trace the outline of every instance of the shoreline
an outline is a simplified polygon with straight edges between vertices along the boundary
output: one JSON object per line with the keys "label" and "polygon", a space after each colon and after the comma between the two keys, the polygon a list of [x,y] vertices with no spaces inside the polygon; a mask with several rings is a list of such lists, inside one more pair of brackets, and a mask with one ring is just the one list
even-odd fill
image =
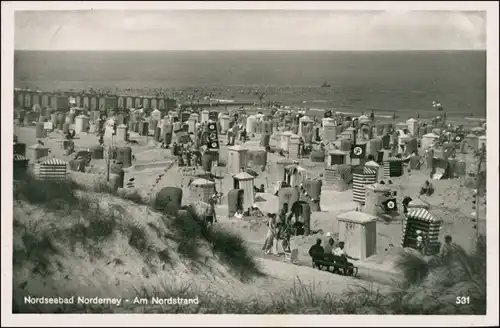
{"label": "shoreline", "polygon": [[[331,110],[339,114],[350,115],[369,115],[373,109],[376,118],[382,121],[392,121],[393,114],[396,114],[396,120],[405,120],[411,118],[429,120],[446,113],[447,121],[460,124],[472,125],[487,121],[486,115],[476,116],[470,112],[438,112],[432,109],[421,109],[401,108],[394,110],[344,104],[338,105],[344,100],[327,100],[323,99],[301,100],[296,97],[307,98],[307,93],[297,93],[290,95],[271,94],[263,98],[261,103],[258,95],[251,95],[251,89],[256,89],[250,86],[242,87],[246,89],[247,93],[239,92],[230,92],[231,86],[227,86],[228,89],[213,95],[213,109],[219,109],[225,106],[233,106],[243,104],[250,107],[266,109],[269,103],[280,103],[285,109],[296,110],[307,110],[309,116],[322,117],[322,113],[327,110]],[[150,88],[127,90],[119,89],[115,91],[103,88],[97,88],[93,91],[103,90],[107,92],[85,92],[81,89],[62,89],[45,91],[42,87],[37,90],[26,88],[14,88],[14,90],[23,90],[31,92],[70,95],[98,96],[113,97],[154,98],[158,97],[175,100],[179,105],[188,106],[191,101],[195,106],[209,106],[209,100],[203,95],[211,89],[222,90],[227,87],[222,86],[199,88],[193,86],[184,88]],[[293,90],[293,87],[286,86],[281,89]],[[189,99],[193,94],[197,98]]]}

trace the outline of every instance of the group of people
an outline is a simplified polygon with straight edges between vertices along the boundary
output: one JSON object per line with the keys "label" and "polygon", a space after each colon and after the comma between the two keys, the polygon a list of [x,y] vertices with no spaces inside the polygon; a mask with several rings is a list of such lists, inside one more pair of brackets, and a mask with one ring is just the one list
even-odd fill
{"label": "group of people", "polygon": [[180,166],[185,166],[192,167],[196,168],[201,165],[201,154],[200,152],[188,147],[183,147],[174,143],[173,148],[173,155],[178,157],[177,158],[179,167]]}
{"label": "group of people", "polygon": [[243,142],[247,141],[248,139],[246,128],[243,127],[242,124],[235,124],[227,130],[227,145],[230,146],[234,145],[236,140]]}
{"label": "group of people", "polygon": [[[328,233],[327,235],[329,238],[327,243],[324,248],[322,245],[321,247],[322,241],[319,237],[314,245],[309,249],[309,255],[313,258],[319,255],[326,254],[332,254],[336,256],[341,257],[345,259],[347,263],[349,272],[352,272],[354,265],[346,260],[360,260],[347,254],[345,250],[345,243],[341,240],[335,248],[335,242],[333,238],[332,239]],[[314,261],[312,266],[315,267]]]}
{"label": "group of people", "polygon": [[279,214],[273,213],[268,214],[269,218],[267,225],[268,229],[266,240],[262,248],[265,254],[272,254],[278,256],[286,252],[290,252],[290,240],[292,235],[297,235],[303,232],[303,226],[302,217],[291,211],[291,210],[286,202]]}

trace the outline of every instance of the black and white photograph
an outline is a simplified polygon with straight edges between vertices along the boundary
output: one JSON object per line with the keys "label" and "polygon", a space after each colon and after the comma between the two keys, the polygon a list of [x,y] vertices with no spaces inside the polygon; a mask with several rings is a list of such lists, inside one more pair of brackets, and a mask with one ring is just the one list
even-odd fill
{"label": "black and white photograph", "polygon": [[114,326],[176,325],[275,326],[346,325],[383,326],[449,325],[498,326],[498,2],[490,2],[226,2],[18,2],[2,2],[2,325],[85,325]]}

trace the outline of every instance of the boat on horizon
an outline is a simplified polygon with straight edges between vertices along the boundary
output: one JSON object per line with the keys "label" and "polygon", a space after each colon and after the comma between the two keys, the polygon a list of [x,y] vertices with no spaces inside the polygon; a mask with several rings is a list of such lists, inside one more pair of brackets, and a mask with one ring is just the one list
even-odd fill
{"label": "boat on horizon", "polygon": [[328,87],[328,88],[332,86],[328,83],[327,82],[326,80],[321,86],[322,87]]}

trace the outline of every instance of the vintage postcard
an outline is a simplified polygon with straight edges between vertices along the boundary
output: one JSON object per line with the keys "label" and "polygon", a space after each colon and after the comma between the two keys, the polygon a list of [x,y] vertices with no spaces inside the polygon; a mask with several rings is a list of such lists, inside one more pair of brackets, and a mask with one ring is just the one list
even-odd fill
{"label": "vintage postcard", "polygon": [[3,2],[2,8],[2,326],[386,326],[498,326],[498,2],[193,2]]}

